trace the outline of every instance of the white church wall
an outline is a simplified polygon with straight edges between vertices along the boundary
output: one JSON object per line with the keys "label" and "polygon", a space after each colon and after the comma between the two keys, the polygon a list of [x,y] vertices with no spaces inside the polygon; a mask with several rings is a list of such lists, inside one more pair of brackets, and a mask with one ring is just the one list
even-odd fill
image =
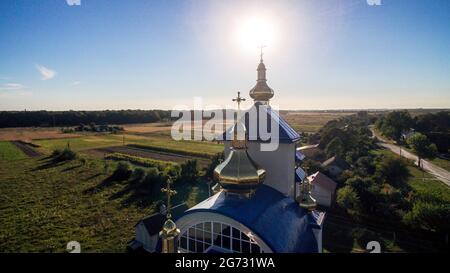
{"label": "white church wall", "polygon": [[290,144],[280,143],[277,150],[273,151],[261,151],[260,146],[262,144],[255,142],[248,142],[248,151],[253,160],[266,170],[267,174],[264,183],[265,184],[279,191],[287,196],[295,197],[295,144],[289,143]]}
{"label": "white church wall", "polygon": [[[280,143],[277,150],[273,151],[261,151],[260,146],[261,144],[257,142],[247,142],[248,152],[253,160],[266,170],[266,176],[264,184],[269,186],[288,196],[295,198],[295,143]],[[231,143],[230,141],[224,141],[224,150],[225,158],[227,157],[230,151]]]}

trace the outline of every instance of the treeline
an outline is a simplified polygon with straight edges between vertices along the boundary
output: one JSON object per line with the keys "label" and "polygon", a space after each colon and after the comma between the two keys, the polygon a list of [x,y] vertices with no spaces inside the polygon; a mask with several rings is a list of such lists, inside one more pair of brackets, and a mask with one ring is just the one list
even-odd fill
{"label": "treeline", "polygon": [[401,144],[405,144],[407,140],[404,135],[413,130],[426,136],[432,143],[436,144],[438,151],[442,153],[447,153],[450,147],[450,111],[442,111],[435,113],[429,113],[417,116],[413,118],[408,111],[392,111],[378,119],[375,124],[377,128],[383,135],[392,139]]}
{"label": "treeline", "polygon": [[170,120],[170,111],[166,110],[106,110],[102,111],[4,111],[0,112],[0,128],[11,127],[32,127],[71,126],[75,126],[81,124],[89,124],[93,123],[98,124],[119,124],[142,123],[156,122]]}

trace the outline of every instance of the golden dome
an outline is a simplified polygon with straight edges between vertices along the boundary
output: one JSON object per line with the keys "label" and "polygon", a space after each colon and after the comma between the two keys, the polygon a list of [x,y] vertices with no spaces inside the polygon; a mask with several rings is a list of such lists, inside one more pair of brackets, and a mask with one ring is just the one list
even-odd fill
{"label": "golden dome", "polygon": [[[256,162],[255,163],[247,152],[246,139],[247,139],[245,127],[241,122],[237,122],[233,128],[233,133],[232,146],[229,154],[225,160],[214,169],[214,178],[221,186],[227,192],[243,194],[251,194],[259,184],[263,182],[266,174],[266,171],[258,166]],[[238,130],[244,130],[244,135],[241,141],[238,136],[239,134]]]}
{"label": "golden dome", "polygon": [[164,224],[162,228],[163,232],[167,235],[170,235],[176,233],[177,229],[176,223],[171,220],[172,219],[167,219]]}
{"label": "golden dome", "polygon": [[266,68],[261,58],[261,61],[257,69],[257,82],[255,86],[251,89],[249,93],[250,97],[254,99],[256,101],[267,101],[273,97],[274,96],[274,92],[272,88],[271,88],[267,85],[266,74]]}

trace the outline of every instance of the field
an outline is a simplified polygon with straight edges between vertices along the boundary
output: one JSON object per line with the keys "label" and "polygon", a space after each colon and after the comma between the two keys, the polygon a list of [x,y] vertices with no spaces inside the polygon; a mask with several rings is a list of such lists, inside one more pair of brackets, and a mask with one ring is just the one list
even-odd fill
{"label": "field", "polygon": [[296,131],[303,132],[312,133],[316,132],[324,125],[329,121],[340,118],[341,117],[350,115],[356,112],[344,111],[281,111],[281,115]]}
{"label": "field", "polygon": [[[143,217],[153,212],[155,208],[155,202],[163,198],[161,194],[149,200],[133,196],[133,192],[129,190],[129,181],[110,183],[106,184],[107,179],[111,174],[115,163],[101,160],[88,158],[84,163],[77,160],[61,164],[53,164],[44,157],[8,161],[8,168],[0,168],[0,226],[2,227],[0,235],[0,252],[65,252],[66,244],[73,240],[80,242],[83,252],[124,252],[128,241],[134,237],[134,225]],[[199,183],[195,185],[176,185],[177,194],[174,199],[174,205],[186,200],[191,207],[207,197],[206,183]],[[104,164],[110,164],[109,171],[105,172]],[[5,166],[5,162],[0,159],[0,165]]]}
{"label": "field", "polygon": [[0,160],[7,161],[11,161],[18,160],[26,158],[26,155],[18,148],[11,142],[5,141],[0,141]]}

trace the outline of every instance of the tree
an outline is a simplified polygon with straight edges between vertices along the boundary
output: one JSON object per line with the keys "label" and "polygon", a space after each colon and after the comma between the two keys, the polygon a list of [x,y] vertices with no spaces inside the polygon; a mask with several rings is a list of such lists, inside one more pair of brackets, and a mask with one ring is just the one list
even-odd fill
{"label": "tree", "polygon": [[361,206],[360,198],[359,197],[356,191],[349,186],[346,186],[338,190],[337,195],[337,204],[348,211],[350,213],[359,213]]}
{"label": "tree", "polygon": [[431,158],[435,157],[437,152],[437,148],[436,145],[431,143],[425,135],[418,133],[417,133],[408,139],[408,143],[416,154],[417,154],[418,158],[418,165],[420,169],[421,167],[421,159],[424,158]]}
{"label": "tree", "polygon": [[326,147],[326,152],[328,157],[335,156],[337,156],[342,157],[345,151],[344,148],[344,144],[340,138],[339,137],[335,137],[330,141]]}
{"label": "tree", "polygon": [[208,179],[212,180],[213,178],[214,169],[223,161],[224,157],[224,153],[222,152],[215,154],[211,159],[211,160],[210,164],[206,167],[205,168],[205,175]]}
{"label": "tree", "polygon": [[405,215],[403,219],[405,223],[413,227],[420,227],[433,230],[440,231],[446,231],[450,230],[450,209],[448,204],[432,202],[418,201],[414,203],[412,210]]}
{"label": "tree", "polygon": [[408,168],[408,163],[404,158],[400,158],[392,156],[383,156],[381,161],[377,163],[376,168],[376,176],[391,185],[398,188],[403,188],[407,186],[406,181],[410,174]]}
{"label": "tree", "polygon": [[194,160],[189,160],[181,164],[181,175],[180,179],[183,181],[186,181],[192,183],[196,182],[197,179],[199,175],[197,164],[197,160],[193,159]]}
{"label": "tree", "polygon": [[377,128],[382,132],[382,134],[398,142],[400,141],[403,132],[410,129],[414,124],[413,120],[410,115],[408,111],[392,111],[385,116],[379,119],[376,124]]}

